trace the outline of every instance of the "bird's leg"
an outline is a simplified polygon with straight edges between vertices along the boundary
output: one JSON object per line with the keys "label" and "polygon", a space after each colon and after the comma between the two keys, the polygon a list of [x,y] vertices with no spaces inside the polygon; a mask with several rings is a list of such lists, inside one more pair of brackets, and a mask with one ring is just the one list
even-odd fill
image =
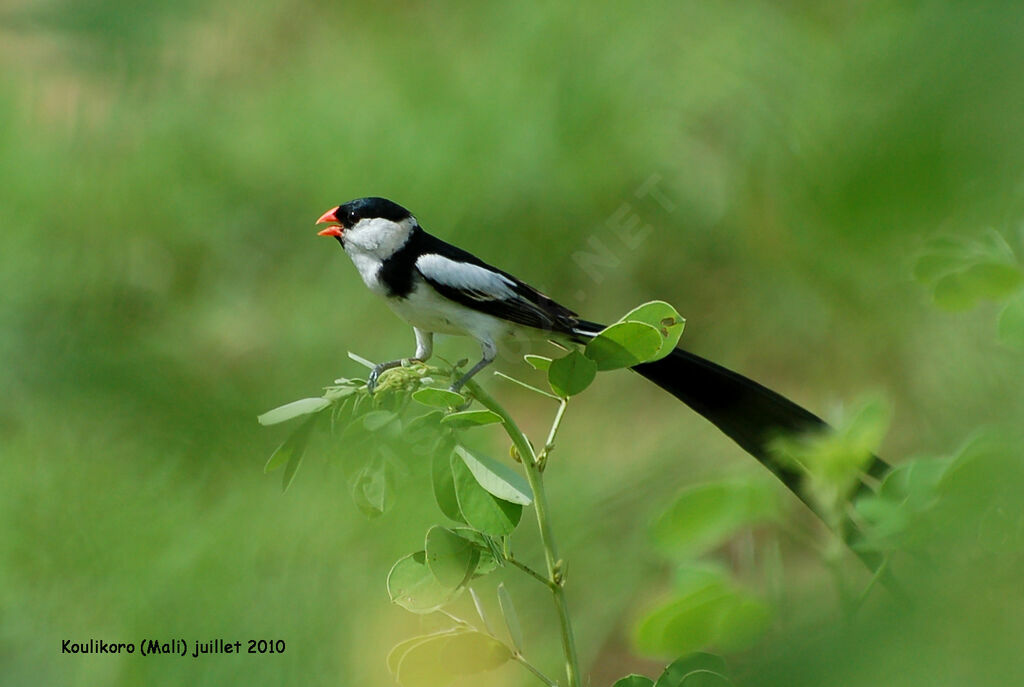
{"label": "bird's leg", "polygon": [[424,362],[430,358],[432,354],[432,332],[419,329],[414,327],[414,332],[416,339],[416,351],[413,357],[409,358],[390,361],[378,364],[371,370],[367,382],[367,388],[370,394],[372,394],[382,373],[388,370],[401,366],[407,362]]}
{"label": "bird's leg", "polygon": [[455,382],[451,385],[450,390],[456,392],[471,378],[482,369],[494,361],[497,355],[497,348],[494,342],[490,340],[482,340],[481,344],[483,355],[482,359]]}

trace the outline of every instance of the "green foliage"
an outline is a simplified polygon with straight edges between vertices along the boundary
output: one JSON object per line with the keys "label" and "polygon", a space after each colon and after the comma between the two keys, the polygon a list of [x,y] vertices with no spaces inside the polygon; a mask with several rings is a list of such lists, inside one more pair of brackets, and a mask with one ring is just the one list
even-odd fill
{"label": "green foliage", "polygon": [[524,360],[533,368],[540,371],[547,371],[552,363],[552,359],[550,358],[533,354],[524,354]]}
{"label": "green foliage", "polygon": [[886,402],[877,398],[864,401],[830,431],[822,434],[781,438],[775,442],[773,447],[778,458],[807,473],[807,489],[825,512],[839,518],[849,495],[878,450],[889,426],[891,411]]}
{"label": "green foliage", "polygon": [[620,322],[639,322],[647,324],[658,329],[662,337],[661,346],[650,360],[655,360],[665,357],[677,346],[683,332],[685,321],[674,307],[663,301],[651,301],[635,308],[620,319]]}
{"label": "green foliage", "polygon": [[282,482],[282,489],[286,491],[293,479],[304,455],[315,420],[314,416],[305,422],[287,438],[275,452],[269,458],[264,468],[266,474],[279,468],[283,465],[285,469]]}
{"label": "green foliage", "polygon": [[523,630],[512,598],[503,583],[498,585],[497,592],[499,603],[512,644],[518,652],[522,652],[524,647]]}
{"label": "green foliage", "polygon": [[591,359],[578,351],[574,350],[565,356],[551,362],[548,371],[548,381],[555,394],[563,398],[567,398],[583,392],[595,379],[598,368],[597,364]]}
{"label": "green foliage", "polygon": [[[475,474],[462,457],[453,454],[451,464],[455,491],[461,514],[468,524],[483,533],[493,536],[502,536],[510,534],[518,524],[522,515],[522,504],[511,502],[493,494],[478,481]],[[519,498],[524,498],[512,489],[508,489],[509,493],[516,493]]]}
{"label": "green foliage", "polygon": [[468,630],[437,633],[408,640],[396,646],[389,657],[389,665],[394,665],[394,673],[401,687],[437,687],[464,676],[472,675],[495,669],[509,660],[513,654],[504,644],[484,633]]}
{"label": "green foliage", "polygon": [[435,526],[427,530],[425,546],[426,563],[434,577],[444,586],[456,589],[462,586],[473,573],[479,560],[479,552],[470,541],[443,527]]}
{"label": "green foliage", "polygon": [[619,322],[607,328],[588,342],[585,352],[587,357],[596,362],[598,370],[604,371],[630,367],[652,360],[660,350],[663,338],[657,328],[648,324],[637,322]]}
{"label": "green foliage", "polygon": [[712,565],[681,569],[672,594],[646,613],[633,629],[633,643],[644,654],[667,656],[686,654],[711,646],[716,646],[726,650],[734,650],[747,646],[765,630],[771,617],[770,608],[754,595],[733,582],[723,570]]}
{"label": "green foliage", "polygon": [[684,657],[677,660],[667,667],[658,680],[655,687],[729,687],[733,684],[726,676],[726,664],[720,656],[698,652]]}
{"label": "green foliage", "polygon": [[281,406],[261,415],[257,419],[260,424],[266,426],[282,423],[297,417],[318,412],[330,406],[332,399],[322,398],[310,398],[298,400]]}
{"label": "green foliage", "polygon": [[992,230],[981,239],[974,241],[948,237],[933,240],[927,246],[914,267],[914,274],[917,279],[932,289],[935,304],[950,310],[962,310],[972,307],[984,299],[1002,300],[1019,289],[1024,282],[1024,274],[1013,251],[1002,235]]}
{"label": "green foliage", "polygon": [[465,399],[461,394],[445,389],[429,387],[423,387],[413,392],[412,398],[418,402],[429,407],[442,408],[453,408],[460,407],[465,403]]}
{"label": "green foliage", "polygon": [[452,413],[445,416],[440,422],[455,429],[465,428],[497,423],[501,422],[501,418],[490,410],[473,410]]}
{"label": "green foliage", "polygon": [[777,520],[781,514],[781,505],[778,490],[774,485],[761,480],[747,480],[713,483],[689,487],[680,493],[672,505],[656,518],[651,527],[652,538],[656,546],[666,555],[681,560],[700,555],[722,544],[741,528]]}
{"label": "green foliage", "polygon": [[[403,470],[403,456],[413,453],[429,456],[431,490],[442,515],[464,525],[452,528],[436,525],[426,531],[424,549],[407,555],[395,562],[386,580],[391,601],[415,613],[430,614],[444,607],[472,582],[509,562],[509,537],[522,519],[523,508],[534,504],[533,479],[539,481],[551,447],[539,459],[506,412],[472,381],[466,386],[467,394],[458,394],[433,386],[439,380],[460,374],[458,366],[447,370],[418,363],[389,370],[371,396],[363,380],[340,379],[320,397],[290,403],[259,416],[261,424],[274,425],[297,417],[310,416],[273,455],[268,470],[288,460],[287,481],[292,479],[317,417],[328,415],[355,505],[369,517],[382,515],[394,505],[396,475]],[[623,320],[600,333],[582,352],[574,350],[554,361],[536,356],[529,362],[544,371],[560,403],[548,440],[554,440],[569,398],[588,388],[599,370],[647,362],[672,350],[682,331],[682,318],[666,303],[652,302],[631,311]],[[403,642],[390,653],[387,664],[402,685],[441,684],[450,679],[499,666],[515,654],[521,662],[525,635],[513,602],[504,585],[498,585],[498,599],[513,649],[489,633],[475,631],[465,622],[451,629]],[[465,445],[461,432],[498,424],[514,442],[517,457],[526,469],[526,478],[511,467]],[[555,566],[545,508],[537,505],[537,514],[548,557],[547,579],[518,562],[520,569],[545,581],[559,599],[564,574],[561,562]],[[679,506],[673,520],[666,517],[661,536],[665,539],[680,538],[686,516]],[[570,684],[578,684],[575,649],[566,648]],[[574,640],[567,616],[562,614],[563,642],[570,648]],[[718,638],[731,636],[727,626]],[[472,594],[482,620],[484,612]],[[416,413],[420,405],[433,410]],[[484,408],[470,407],[478,401]]]}
{"label": "green foliage", "polygon": [[441,607],[453,597],[455,590],[442,584],[433,573],[427,564],[425,551],[418,551],[405,556],[393,565],[387,577],[387,587],[390,598],[393,602],[414,613],[430,613]]}
{"label": "green foliage", "polygon": [[1018,351],[1024,351],[1024,291],[1007,303],[999,317],[998,328],[999,340],[1005,345]]}
{"label": "green foliage", "polygon": [[631,674],[616,681],[612,687],[653,687],[654,681],[649,678],[635,674]]}

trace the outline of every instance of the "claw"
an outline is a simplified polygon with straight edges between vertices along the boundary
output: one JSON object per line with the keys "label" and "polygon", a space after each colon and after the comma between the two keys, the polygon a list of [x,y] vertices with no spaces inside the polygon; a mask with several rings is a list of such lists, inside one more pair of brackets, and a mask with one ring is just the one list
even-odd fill
{"label": "claw", "polygon": [[402,360],[396,360],[378,364],[372,369],[368,377],[367,384],[368,394],[373,395],[379,379],[382,373],[388,370],[402,365]]}

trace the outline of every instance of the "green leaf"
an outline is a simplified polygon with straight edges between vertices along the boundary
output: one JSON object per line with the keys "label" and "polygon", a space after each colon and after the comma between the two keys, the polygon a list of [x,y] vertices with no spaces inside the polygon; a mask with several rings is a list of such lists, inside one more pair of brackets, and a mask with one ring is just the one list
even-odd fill
{"label": "green leaf", "polygon": [[415,646],[433,640],[450,636],[462,632],[467,631],[461,628],[452,628],[429,634],[416,636],[402,641],[395,645],[389,652],[387,656],[386,661],[389,672],[393,675],[397,674],[399,664],[407,652]]}
{"label": "green leaf", "polygon": [[443,586],[426,565],[426,551],[418,551],[402,558],[393,565],[387,577],[387,587],[390,598],[395,603],[412,612],[422,614],[433,612],[449,601],[453,595],[453,591]]}
{"label": "green leaf", "polygon": [[393,504],[395,499],[394,488],[394,481],[387,463],[378,458],[368,462],[357,470],[349,479],[350,487],[353,500],[358,508],[368,517],[377,517],[386,512]]}
{"label": "green leaf", "polygon": [[1003,263],[980,262],[960,271],[948,274],[940,278],[934,286],[934,300],[938,306],[951,310],[962,310],[973,306],[978,302],[985,299],[999,300],[1008,296],[1020,287],[1024,280],[1024,275],[1017,266]]}
{"label": "green leaf", "polygon": [[597,363],[598,370],[602,371],[630,367],[652,360],[660,350],[663,339],[658,329],[650,325],[638,322],[620,322],[605,329],[587,344],[585,354]]}
{"label": "green leaf", "polygon": [[363,415],[361,419],[364,427],[371,432],[379,431],[390,423],[398,418],[397,414],[388,410],[374,410]]}
{"label": "green leaf", "polygon": [[396,680],[403,687],[436,687],[447,684],[450,680],[441,658],[440,648],[448,638],[462,632],[455,632],[448,636],[429,637],[408,647],[398,661],[396,673]]}
{"label": "green leaf", "polygon": [[285,469],[282,481],[282,490],[286,491],[293,480],[308,445],[308,441],[316,418],[315,414],[297,428],[295,432],[273,453],[264,468],[266,474],[285,464]]}
{"label": "green leaf", "polygon": [[962,269],[968,260],[964,256],[948,252],[942,253],[927,253],[918,258],[913,269],[913,275],[916,280],[927,285],[933,283],[946,274]]}
{"label": "green leaf", "polygon": [[633,641],[639,652],[655,655],[678,655],[692,652],[712,644],[741,649],[762,633],[768,623],[770,613],[767,606],[751,594],[732,583],[724,572],[705,567],[692,574],[684,576],[677,582],[678,592],[646,615],[634,628]]}
{"label": "green leaf", "polygon": [[673,306],[663,301],[652,301],[639,306],[625,315],[620,321],[628,321],[644,323],[656,328],[662,336],[662,340],[660,348],[651,360],[655,360],[665,357],[677,346],[685,325],[685,320]]}
{"label": "green leaf", "polygon": [[677,660],[667,667],[658,680],[655,687],[726,687],[733,684],[725,677],[726,667],[724,660],[715,655],[702,652],[696,652]]}
{"label": "green leaf", "polygon": [[494,536],[502,536],[511,533],[519,522],[522,515],[522,506],[499,498],[490,493],[480,485],[473,473],[461,457],[453,453],[451,457],[451,466],[456,494],[460,511],[468,524],[481,532]]}
{"label": "green leaf", "polygon": [[1024,282],[1024,275],[1017,265],[1000,262],[981,262],[970,267],[964,271],[962,279],[979,299],[984,298],[998,300],[1005,298],[1018,289]]}
{"label": "green leaf", "polygon": [[332,401],[322,398],[305,398],[277,407],[257,417],[258,421],[261,425],[268,426],[277,424],[305,415],[318,412],[329,406]]}
{"label": "green leaf", "polygon": [[578,351],[574,350],[563,357],[552,361],[548,371],[548,380],[552,389],[559,397],[566,398],[581,393],[592,383],[596,376],[598,366],[595,362]]}
{"label": "green leaf", "polygon": [[486,425],[502,422],[502,418],[491,410],[475,410],[452,413],[445,416],[441,421],[442,424],[447,425],[455,429]]}
{"label": "green leaf", "polygon": [[461,677],[495,669],[509,660],[513,653],[503,644],[485,634],[475,631],[462,631],[427,637],[404,648],[404,652],[397,661],[397,680],[404,687],[436,687],[447,684]]}
{"label": "green leaf", "polygon": [[461,586],[469,579],[479,559],[479,554],[470,542],[442,526],[433,526],[427,532],[425,542],[425,552],[427,566],[441,584],[449,589],[455,589]]}
{"label": "green leaf", "polygon": [[431,407],[439,408],[458,407],[465,403],[465,399],[461,394],[444,389],[427,387],[416,390],[412,395],[413,399],[422,404]]}
{"label": "green leaf", "polygon": [[432,457],[431,474],[433,491],[438,507],[445,516],[458,522],[466,522],[460,510],[455,490],[454,479],[451,466],[451,459],[452,453],[448,451],[435,451]]}
{"label": "green leaf", "polygon": [[533,496],[527,480],[512,468],[486,456],[474,452],[462,446],[456,446],[455,452],[469,469],[476,480],[487,492],[502,500],[521,505],[531,505]]}
{"label": "green leaf", "polygon": [[497,592],[499,603],[513,646],[521,653],[523,650],[523,635],[521,625],[513,602],[503,583],[500,583],[497,588]]}
{"label": "green leaf", "polygon": [[1009,347],[1024,352],[1024,293],[1021,293],[1009,302],[1001,312],[998,323],[998,336],[1001,343]]}
{"label": "green leaf", "polygon": [[494,571],[500,564],[493,544],[487,540],[486,535],[469,527],[455,527],[451,530],[468,541],[480,552],[479,560],[473,573],[474,578],[482,577]]}
{"label": "green leaf", "polygon": [[531,354],[524,355],[524,360],[532,367],[537,370],[542,371],[548,370],[552,362],[552,359],[547,357]]}
{"label": "green leaf", "polygon": [[454,635],[446,640],[441,647],[441,659],[448,672],[454,676],[470,675],[491,670],[501,666],[512,657],[512,653],[507,646],[497,640],[482,633],[474,631]]}
{"label": "green leaf", "polygon": [[667,555],[684,559],[699,555],[720,545],[741,528],[759,522],[770,521],[776,518],[781,510],[778,492],[771,483],[759,481],[728,481],[692,486],[681,492],[671,506],[652,523],[651,532],[655,545]]}
{"label": "green leaf", "polygon": [[617,680],[612,687],[653,687],[654,683],[650,678],[636,674],[632,674]]}

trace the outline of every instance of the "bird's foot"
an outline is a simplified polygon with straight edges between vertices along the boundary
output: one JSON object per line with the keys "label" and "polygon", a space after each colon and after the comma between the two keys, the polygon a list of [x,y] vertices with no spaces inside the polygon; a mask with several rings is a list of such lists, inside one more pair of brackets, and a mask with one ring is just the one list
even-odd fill
{"label": "bird's foot", "polygon": [[374,392],[380,377],[385,371],[401,366],[404,361],[400,359],[377,364],[371,371],[368,377],[367,384],[367,389],[371,396]]}

